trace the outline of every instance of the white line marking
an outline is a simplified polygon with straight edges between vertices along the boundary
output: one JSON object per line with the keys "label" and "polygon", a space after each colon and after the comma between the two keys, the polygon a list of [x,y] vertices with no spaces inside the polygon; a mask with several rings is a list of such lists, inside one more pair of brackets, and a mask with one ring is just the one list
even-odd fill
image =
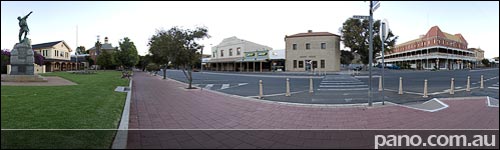
{"label": "white line marking", "polygon": [[347,83],[358,82],[360,81],[355,80],[357,81],[326,81],[328,80],[324,81],[326,80],[322,81],[322,82],[331,83]]}
{"label": "white line marking", "polygon": [[221,88],[220,87],[221,90],[224,89],[230,88],[228,87],[231,85],[227,84],[223,84]]}
{"label": "white line marking", "polygon": [[347,91],[362,90],[368,90],[368,88],[352,88],[350,89],[316,89],[319,91]]}
{"label": "white line marking", "polygon": [[489,88],[499,90],[499,87],[487,87]]}
{"label": "white line marking", "polygon": [[319,87],[321,87],[326,88],[324,87],[329,88],[327,87],[333,88],[331,87],[335,88],[339,88],[354,87],[366,87],[369,85],[353,85],[339,86],[324,85],[320,85]]}
{"label": "white line marking", "polygon": [[332,85],[330,84],[337,85],[342,85],[355,84],[365,84],[362,82],[354,82],[352,83],[319,83],[322,84],[329,84]]}
{"label": "white line marking", "polygon": [[238,86],[248,85],[247,84],[249,83],[239,83]]}
{"label": "white line marking", "polygon": [[215,85],[213,84],[207,84],[205,88],[208,89],[209,89]]}

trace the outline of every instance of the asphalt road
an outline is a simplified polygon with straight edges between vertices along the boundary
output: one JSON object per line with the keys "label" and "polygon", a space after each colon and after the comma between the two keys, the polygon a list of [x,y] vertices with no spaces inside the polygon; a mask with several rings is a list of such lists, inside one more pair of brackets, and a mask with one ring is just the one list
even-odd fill
{"label": "asphalt road", "polygon": [[[217,72],[206,71],[202,73],[198,72],[193,72],[193,85],[206,89],[218,91],[229,94],[256,98],[258,95],[258,86],[259,80],[263,80],[264,100],[299,103],[332,104],[367,103],[369,100],[368,92],[369,86],[368,72],[363,72],[357,76],[353,76],[341,73],[330,73],[325,76],[313,75],[313,82],[314,92],[309,94],[309,78],[310,74],[302,73],[261,73]],[[428,100],[434,98],[454,97],[477,96],[489,96],[498,99],[499,95],[498,86],[499,69],[469,70],[452,70],[430,71],[392,70],[386,70],[384,76],[384,84],[385,90],[383,100],[398,103],[405,103]],[[382,101],[382,94],[378,91],[379,83],[380,69],[376,68],[372,72],[373,77],[372,82],[372,101],[377,102]],[[173,79],[183,82],[187,82],[186,78],[181,70],[167,70],[167,77]],[[286,89],[286,77],[290,78],[290,84],[292,96],[288,97],[284,96]],[[399,77],[403,77],[403,96],[397,93],[399,86]],[[449,94],[451,78],[455,78],[455,94]],[[428,80],[428,98],[423,98],[425,78]],[[465,92],[467,80],[467,76],[470,76],[471,92]],[[484,75],[484,89],[479,88],[481,75]]]}

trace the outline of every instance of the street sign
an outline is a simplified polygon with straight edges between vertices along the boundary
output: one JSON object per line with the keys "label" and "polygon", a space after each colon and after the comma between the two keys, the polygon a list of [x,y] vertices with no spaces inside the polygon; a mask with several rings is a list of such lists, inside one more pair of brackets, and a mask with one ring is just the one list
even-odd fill
{"label": "street sign", "polygon": [[353,18],[358,19],[364,19],[368,20],[370,16],[362,16],[354,15]]}
{"label": "street sign", "polygon": [[379,9],[380,5],[379,1],[372,1],[372,12],[375,12],[378,7]]}
{"label": "street sign", "polygon": [[380,39],[383,41],[387,40],[389,31],[389,25],[387,20],[385,18],[382,22],[381,20],[380,29]]}

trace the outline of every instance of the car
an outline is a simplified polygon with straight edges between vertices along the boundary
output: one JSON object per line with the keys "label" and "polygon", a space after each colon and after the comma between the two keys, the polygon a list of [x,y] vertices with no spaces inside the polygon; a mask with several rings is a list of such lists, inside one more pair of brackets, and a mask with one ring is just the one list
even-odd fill
{"label": "car", "polygon": [[398,66],[396,65],[392,65],[386,68],[391,69],[397,70],[402,69]]}
{"label": "car", "polygon": [[362,64],[350,64],[349,67],[350,71],[351,70],[359,71],[362,70],[363,66]]}

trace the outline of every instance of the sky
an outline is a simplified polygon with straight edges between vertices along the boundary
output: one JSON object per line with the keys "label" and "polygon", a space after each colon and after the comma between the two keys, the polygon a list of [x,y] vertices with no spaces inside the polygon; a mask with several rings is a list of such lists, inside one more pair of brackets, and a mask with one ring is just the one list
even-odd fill
{"label": "sky", "polygon": [[[74,50],[77,46],[84,46],[88,49],[94,46],[98,35],[102,43],[107,36],[112,46],[118,46],[119,40],[128,37],[134,42],[140,56],[148,53],[148,39],[159,30],[167,30],[175,26],[187,29],[193,29],[197,27],[208,27],[210,38],[198,41],[206,47],[211,47],[218,44],[225,38],[233,36],[277,49],[285,49],[284,36],[311,31],[316,32],[330,32],[338,35],[343,22],[354,15],[369,15],[369,3],[362,1],[311,1],[238,1],[234,2],[220,1],[160,1],[156,2],[84,1],[55,1],[47,2],[39,1],[33,2],[1,1],[1,49],[11,49],[18,40],[19,27],[17,17],[25,15],[33,11],[27,20],[30,31],[28,36],[34,44],[64,40]],[[480,48],[485,50],[485,58],[499,57],[499,1],[489,2],[435,2],[431,1],[419,2],[389,2],[381,1],[380,6],[374,13],[374,19],[384,19],[388,20],[391,31],[398,36],[397,44],[415,39],[424,34],[433,26],[438,25],[443,32],[452,34],[461,33],[467,41],[469,48]],[[211,54],[210,49],[205,47],[204,54]]]}

